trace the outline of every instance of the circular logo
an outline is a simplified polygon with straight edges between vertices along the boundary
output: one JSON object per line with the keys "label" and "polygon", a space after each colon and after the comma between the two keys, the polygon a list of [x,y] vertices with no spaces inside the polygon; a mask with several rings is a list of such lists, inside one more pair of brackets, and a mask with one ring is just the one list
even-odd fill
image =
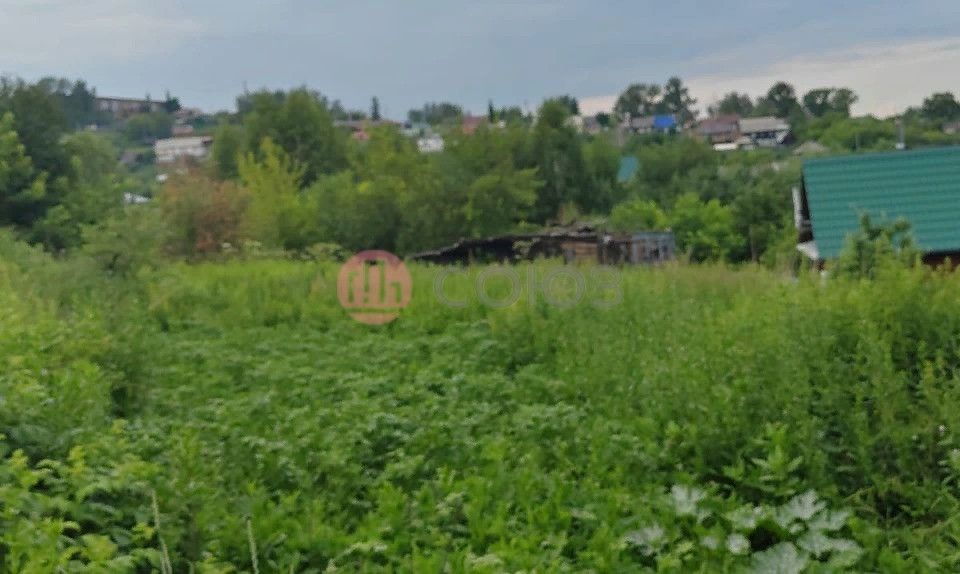
{"label": "circular logo", "polygon": [[372,250],[359,252],[343,264],[339,271],[337,287],[339,301],[355,320],[367,324],[376,325],[388,323],[397,318],[401,309],[409,304],[412,292],[412,281],[408,270],[400,258],[390,252],[379,250]]}

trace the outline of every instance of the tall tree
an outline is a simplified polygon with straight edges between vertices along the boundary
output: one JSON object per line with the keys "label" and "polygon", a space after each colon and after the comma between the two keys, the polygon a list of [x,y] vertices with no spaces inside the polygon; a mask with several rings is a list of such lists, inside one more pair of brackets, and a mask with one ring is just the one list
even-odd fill
{"label": "tall tree", "polygon": [[955,97],[953,93],[947,92],[936,93],[925,99],[922,104],[921,113],[925,118],[932,121],[941,122],[952,121],[960,118],[960,104]]}
{"label": "tall tree", "polygon": [[577,194],[581,193],[589,185],[587,177],[584,159],[578,135],[566,122],[570,112],[569,107],[559,100],[546,100],[540,109],[532,135],[531,147],[533,163],[538,169],[537,175],[544,183],[538,195],[533,212],[535,221],[546,222],[558,216],[560,210],[565,204],[575,201]]}
{"label": "tall tree", "polygon": [[46,177],[38,172],[29,157],[14,128],[15,124],[12,114],[6,113],[0,117],[0,224],[5,225],[29,226],[42,216],[49,204],[46,192]]}
{"label": "tall tree", "polygon": [[216,176],[219,180],[235,179],[239,174],[238,162],[244,150],[244,134],[241,126],[225,123],[217,127],[214,136],[214,141],[211,155]]}
{"label": "tall tree", "polygon": [[742,117],[746,117],[752,114],[754,107],[754,103],[748,94],[733,91],[726,94],[717,102],[713,105],[709,106],[708,111],[711,116],[726,115],[737,115]]}
{"label": "tall tree", "polygon": [[848,88],[835,88],[830,99],[831,106],[834,111],[846,117],[850,117],[852,107],[859,99],[858,95],[852,90]]}
{"label": "tall tree", "polygon": [[659,97],[661,93],[661,88],[656,84],[651,84],[639,83],[630,85],[621,93],[616,102],[614,108],[615,115],[622,120],[632,117],[639,117],[653,114],[659,102]]}
{"label": "tall tree", "polygon": [[242,229],[245,235],[269,247],[281,247],[285,249],[300,249],[309,245],[310,233],[310,215],[304,205],[304,197],[299,192],[304,170],[267,137],[261,143],[259,159],[251,153],[239,159],[238,169],[242,183],[249,194],[249,205],[244,214]]}
{"label": "tall tree", "polygon": [[845,117],[849,117],[851,108],[858,98],[852,90],[845,88],[819,88],[807,92],[803,97],[803,106],[813,117],[823,117],[829,113],[833,113],[841,115]]}
{"label": "tall tree", "polygon": [[244,128],[247,139],[246,149],[259,151],[262,140],[268,137],[284,151],[293,161],[302,166],[304,183],[309,184],[321,175],[338,171],[347,166],[346,136],[334,126],[332,118],[326,106],[325,100],[317,94],[301,88],[278,97],[274,92],[260,92],[251,98],[249,111],[244,117]]}
{"label": "tall tree", "polygon": [[426,104],[420,109],[413,109],[408,112],[408,120],[414,123],[424,122],[433,125],[449,122],[458,122],[463,115],[463,109],[458,105],[447,102],[431,102]]}
{"label": "tall tree", "polygon": [[558,101],[566,107],[570,115],[579,115],[579,105],[578,101],[575,97],[568,95],[563,95],[551,99]]}
{"label": "tall tree", "polygon": [[15,81],[0,87],[0,114],[6,111],[12,112],[15,130],[35,168],[48,173],[51,179],[67,175],[69,168],[68,158],[61,144],[61,140],[68,130],[67,120],[59,101],[46,85],[40,84],[29,85],[21,81]]}
{"label": "tall tree", "polygon": [[182,107],[179,98],[171,96],[170,92],[166,90],[165,97],[163,104],[163,107],[166,112],[171,114],[176,112],[182,109]]}
{"label": "tall tree", "polygon": [[378,97],[374,96],[371,102],[371,111],[370,116],[371,120],[376,121],[381,121],[380,103]]}
{"label": "tall tree", "polygon": [[663,93],[661,100],[661,108],[664,112],[675,115],[679,124],[684,124],[694,119],[695,115],[693,108],[697,101],[689,95],[689,89],[685,86],[679,77],[671,77],[664,86]]}
{"label": "tall tree", "polygon": [[693,193],[687,193],[678,198],[670,215],[670,224],[676,235],[678,248],[686,252],[693,261],[723,260],[739,247],[743,240],[736,232],[733,211],[714,198],[704,203]]}
{"label": "tall tree", "polygon": [[781,81],[776,83],[770,88],[765,96],[761,98],[754,111],[756,115],[765,114],[773,115],[779,118],[788,118],[800,110],[800,106],[797,100],[795,89],[792,85],[786,82]]}

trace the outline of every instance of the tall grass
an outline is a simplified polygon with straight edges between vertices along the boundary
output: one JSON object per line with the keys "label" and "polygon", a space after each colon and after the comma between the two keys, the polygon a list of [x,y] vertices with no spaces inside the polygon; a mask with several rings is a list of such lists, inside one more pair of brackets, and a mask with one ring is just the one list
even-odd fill
{"label": "tall grass", "polygon": [[[558,280],[544,293],[554,262],[518,266],[516,303],[500,308],[483,299],[506,300],[513,288],[504,271],[478,267],[458,272],[414,264],[414,299],[395,322],[377,328],[354,322],[338,304],[334,264],[251,261],[225,264],[173,265],[140,276],[133,304],[122,312],[137,327],[138,367],[105,362],[102,376],[124,380],[133,371],[142,381],[124,435],[135,455],[161,468],[150,481],[165,505],[163,537],[175,571],[234,567],[267,571],[558,571],[723,571],[770,565],[889,571],[951,570],[957,568],[958,429],[960,305],[956,276],[925,271],[891,271],[870,282],[785,277],[759,268],[673,266],[620,270],[615,282],[601,285],[594,267],[576,268],[586,282],[578,305],[556,305],[575,296],[575,282]],[[64,404],[41,414],[37,424],[66,444],[104,443],[102,424],[60,415]],[[7,282],[0,293],[39,313],[45,296],[24,300]],[[85,333],[76,313],[61,319],[47,314],[61,331]],[[73,436],[56,423],[62,418],[94,432]],[[103,326],[102,307],[90,305],[88,321]],[[20,314],[6,323],[34,333]],[[100,396],[101,419],[117,396]],[[47,352],[37,338],[25,340],[32,353]],[[77,385],[95,390],[97,375],[91,374]],[[448,273],[439,297],[436,274]],[[84,335],[78,353],[95,339]],[[5,410],[5,426],[18,420]]]}

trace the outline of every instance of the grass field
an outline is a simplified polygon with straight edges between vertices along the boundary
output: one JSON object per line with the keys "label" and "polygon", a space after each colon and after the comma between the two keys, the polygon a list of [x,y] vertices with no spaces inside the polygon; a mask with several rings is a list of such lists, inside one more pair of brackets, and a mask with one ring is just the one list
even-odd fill
{"label": "grass field", "polygon": [[7,242],[0,246],[0,429],[0,556],[4,572],[712,572],[955,571],[960,565],[960,455],[954,434],[960,423],[960,294],[957,276],[904,270],[870,283],[789,277],[757,268],[683,267],[621,270],[619,303],[593,306],[594,292],[569,309],[548,303],[528,285],[554,268],[545,262],[517,269],[525,290],[517,304],[499,310],[478,301],[474,271],[449,277],[443,293],[466,306],[444,306],[433,293],[436,268],[414,267],[414,301],[393,324],[374,328],[351,321],[336,301],[336,265],[285,261],[256,261],[164,266],[129,279],[102,279],[81,260],[59,262]]}

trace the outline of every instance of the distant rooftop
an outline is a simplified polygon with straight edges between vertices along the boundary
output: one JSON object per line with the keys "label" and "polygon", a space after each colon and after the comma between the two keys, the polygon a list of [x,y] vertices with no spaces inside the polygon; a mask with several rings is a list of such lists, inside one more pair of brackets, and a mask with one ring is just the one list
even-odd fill
{"label": "distant rooftop", "polygon": [[750,134],[762,132],[771,132],[789,130],[790,126],[785,120],[774,117],[759,117],[755,118],[744,118],[740,120],[740,131],[744,134]]}

